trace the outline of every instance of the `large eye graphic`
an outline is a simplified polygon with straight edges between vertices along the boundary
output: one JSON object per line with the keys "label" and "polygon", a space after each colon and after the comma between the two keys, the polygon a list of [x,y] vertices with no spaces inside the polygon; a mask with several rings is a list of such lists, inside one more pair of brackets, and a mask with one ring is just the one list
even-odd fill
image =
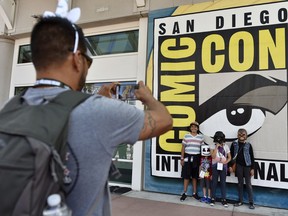
{"label": "large eye graphic", "polygon": [[216,131],[222,131],[226,136],[226,140],[230,140],[237,139],[237,130],[244,127],[248,132],[248,136],[254,133],[262,127],[266,117],[266,113],[268,112],[275,115],[287,104],[287,82],[275,79],[268,79],[262,76],[254,74],[250,74],[242,77],[231,84],[203,103],[199,107],[199,111],[197,111],[197,118],[200,123],[200,131],[207,136],[213,137]]}
{"label": "large eye graphic", "polygon": [[253,108],[248,106],[236,106],[228,109],[224,109],[219,111],[207,119],[202,123],[200,127],[203,134],[207,135],[212,137],[214,134],[216,129],[223,132],[226,136],[226,139],[233,139],[237,138],[236,135],[239,128],[245,128],[251,134],[255,132],[263,125],[265,118],[265,112],[260,109]]}

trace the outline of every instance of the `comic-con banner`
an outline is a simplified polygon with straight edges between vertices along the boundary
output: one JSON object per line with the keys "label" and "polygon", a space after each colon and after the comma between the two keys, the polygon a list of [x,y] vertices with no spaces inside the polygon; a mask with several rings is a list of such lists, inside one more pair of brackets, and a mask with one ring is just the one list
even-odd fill
{"label": "comic-con banner", "polygon": [[[151,155],[151,171],[153,176],[179,178],[181,174],[180,157],[182,138],[187,131],[187,127],[194,119],[200,123],[200,132],[205,135],[205,142],[214,145],[211,138],[217,130],[223,131],[226,136],[228,144],[233,140],[237,139],[237,132],[239,128],[245,128],[248,132],[249,136],[248,140],[252,143],[255,153],[256,160],[254,184],[278,188],[288,188],[288,170],[287,121],[287,42],[288,2],[273,3],[196,13],[157,18],[154,19],[153,80],[153,90],[154,96],[164,103],[173,117],[173,130],[159,137],[152,140]],[[236,177],[230,176],[227,181],[234,182]]]}

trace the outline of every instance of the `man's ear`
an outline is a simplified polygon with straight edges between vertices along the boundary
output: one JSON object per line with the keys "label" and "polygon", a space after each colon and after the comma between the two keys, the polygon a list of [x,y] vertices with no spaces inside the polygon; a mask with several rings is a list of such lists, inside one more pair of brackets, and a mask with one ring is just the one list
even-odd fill
{"label": "man's ear", "polygon": [[81,71],[81,70],[83,66],[83,59],[80,51],[78,50],[74,53],[73,54],[73,64],[74,66],[78,72]]}

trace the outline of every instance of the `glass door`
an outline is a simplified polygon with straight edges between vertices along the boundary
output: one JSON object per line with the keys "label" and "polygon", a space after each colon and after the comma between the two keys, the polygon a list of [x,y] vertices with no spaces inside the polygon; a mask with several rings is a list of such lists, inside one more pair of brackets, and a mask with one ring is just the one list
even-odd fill
{"label": "glass door", "polygon": [[109,181],[114,183],[118,183],[131,185],[132,181],[132,173],[133,153],[133,146],[129,144],[121,144],[118,148],[112,161],[120,173],[120,175],[115,175],[110,176]]}
{"label": "glass door", "polygon": [[[110,173],[112,174],[109,178],[109,183],[123,185],[132,185],[132,176],[133,154],[133,145],[127,144],[120,144],[117,149],[112,160],[113,165],[111,166]],[[134,92],[136,81],[130,81],[126,82],[119,82],[120,87],[118,93],[120,99],[124,102],[134,106],[136,105],[136,101],[131,96]],[[99,89],[104,83],[87,83],[83,89],[84,92],[88,93],[93,94],[97,93]]]}

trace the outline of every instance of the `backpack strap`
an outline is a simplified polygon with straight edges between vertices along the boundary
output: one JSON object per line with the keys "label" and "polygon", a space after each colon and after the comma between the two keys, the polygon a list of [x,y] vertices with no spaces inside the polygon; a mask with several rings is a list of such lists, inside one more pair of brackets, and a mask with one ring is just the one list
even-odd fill
{"label": "backpack strap", "polygon": [[[55,141],[53,138],[59,137],[59,134],[63,133],[63,129],[68,122],[71,111],[78,105],[89,97],[92,96],[91,95],[76,91],[68,90],[59,94],[53,99],[52,99],[46,104],[33,105],[31,106],[25,103],[21,95],[13,97],[5,106],[0,113],[0,131],[21,135],[29,136],[43,141],[48,144],[55,143]],[[33,121],[33,124],[28,125],[26,124]]]}
{"label": "backpack strap", "polygon": [[[59,104],[61,106],[66,107],[66,109],[72,111],[72,109],[85,100],[89,97],[91,96],[91,95],[77,91],[69,90],[68,90],[59,94],[54,98],[51,100],[49,101],[51,102]],[[4,112],[9,111],[12,109],[16,109],[20,106],[23,106],[23,102],[26,100],[23,98],[22,98],[25,93],[21,93],[20,95],[17,95],[10,99],[0,112]]]}
{"label": "backpack strap", "polygon": [[71,111],[78,105],[91,96],[91,95],[77,91],[69,90],[63,92],[58,95],[53,99],[50,102],[58,104],[68,110]]}
{"label": "backpack strap", "polygon": [[[76,91],[71,90],[67,90],[59,94],[54,98],[47,104],[48,109],[50,108],[49,107],[53,108],[57,106],[61,107],[65,111],[64,115],[70,115],[71,111],[78,105],[91,96],[91,95]],[[55,142],[55,144],[59,144],[59,146],[53,146],[56,148],[51,148],[53,157],[54,160],[51,160],[51,162],[50,166],[52,175],[56,183],[58,180],[57,172],[56,170],[55,163],[59,165],[58,166],[62,168],[63,172],[65,172],[66,168],[61,158],[66,157],[63,155],[59,155],[58,151],[61,152],[66,152],[60,149],[64,146],[60,143],[66,143],[67,139],[68,127],[64,127],[64,130],[60,132],[66,135],[64,135],[64,139],[60,142]],[[65,116],[67,117],[66,126],[68,124],[69,116]]]}

